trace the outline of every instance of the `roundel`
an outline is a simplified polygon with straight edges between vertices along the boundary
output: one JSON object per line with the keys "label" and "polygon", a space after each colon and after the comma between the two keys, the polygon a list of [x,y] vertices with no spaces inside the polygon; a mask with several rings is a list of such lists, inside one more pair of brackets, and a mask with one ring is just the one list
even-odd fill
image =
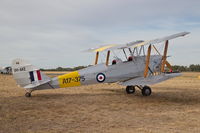
{"label": "roundel", "polygon": [[101,73],[99,73],[98,75],[97,73],[96,80],[101,83],[102,82],[104,82],[106,78],[105,74]]}

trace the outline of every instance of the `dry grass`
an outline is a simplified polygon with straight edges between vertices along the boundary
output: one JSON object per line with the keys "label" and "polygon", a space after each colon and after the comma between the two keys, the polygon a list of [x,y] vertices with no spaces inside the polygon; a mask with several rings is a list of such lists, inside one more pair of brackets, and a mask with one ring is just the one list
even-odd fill
{"label": "dry grass", "polygon": [[138,89],[134,95],[127,95],[124,91],[123,87],[115,84],[107,85],[109,84],[104,84],[63,89],[38,91],[34,92],[32,98],[25,98],[23,89],[17,86],[15,82],[12,78],[12,76],[0,75],[0,133],[47,133],[80,132],[120,132],[118,133],[127,132],[185,132],[200,132],[200,79],[196,78],[200,75],[200,73],[184,73],[183,76],[152,86],[153,90],[153,94],[149,97],[143,97]]}

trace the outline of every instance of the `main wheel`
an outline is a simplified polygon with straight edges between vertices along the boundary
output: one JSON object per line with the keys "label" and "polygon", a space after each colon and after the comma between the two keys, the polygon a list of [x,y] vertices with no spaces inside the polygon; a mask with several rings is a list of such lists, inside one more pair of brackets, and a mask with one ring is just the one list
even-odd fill
{"label": "main wheel", "polygon": [[25,95],[25,97],[31,97],[31,93],[30,92],[26,92]]}
{"label": "main wheel", "polygon": [[151,92],[151,88],[148,86],[144,86],[142,89],[142,95],[145,96],[150,96],[152,91]]}
{"label": "main wheel", "polygon": [[126,89],[127,94],[133,94],[135,91],[135,87],[133,86],[127,86]]}

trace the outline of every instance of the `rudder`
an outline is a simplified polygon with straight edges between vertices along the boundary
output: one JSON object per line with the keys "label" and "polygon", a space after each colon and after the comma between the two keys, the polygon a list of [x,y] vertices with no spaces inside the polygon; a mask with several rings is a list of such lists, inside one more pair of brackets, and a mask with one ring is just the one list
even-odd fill
{"label": "rudder", "polygon": [[33,88],[50,81],[50,78],[42,73],[40,70],[28,62],[24,60],[20,59],[14,59],[12,62],[12,66],[13,76],[17,83],[19,85],[24,88]]}

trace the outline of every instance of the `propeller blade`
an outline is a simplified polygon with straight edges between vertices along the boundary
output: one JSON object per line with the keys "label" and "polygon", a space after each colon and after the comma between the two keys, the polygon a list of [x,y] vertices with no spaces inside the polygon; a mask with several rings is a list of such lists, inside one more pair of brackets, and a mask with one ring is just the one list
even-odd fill
{"label": "propeller blade", "polygon": [[[170,63],[166,60],[166,62],[165,62],[167,67],[171,70],[172,70],[172,67]],[[161,55],[161,54],[153,44],[153,47],[158,54]]]}

